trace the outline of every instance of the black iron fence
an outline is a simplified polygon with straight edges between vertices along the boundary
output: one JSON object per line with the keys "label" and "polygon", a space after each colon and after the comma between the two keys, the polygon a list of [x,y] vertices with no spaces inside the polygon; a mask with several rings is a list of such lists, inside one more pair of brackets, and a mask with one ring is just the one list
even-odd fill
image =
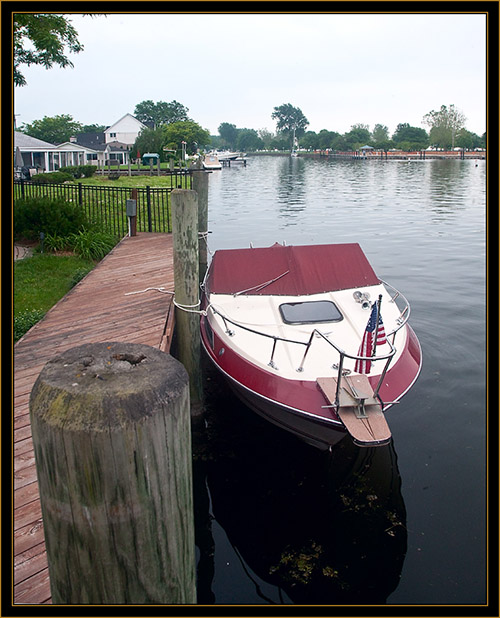
{"label": "black iron fence", "polygon": [[63,199],[69,202],[74,202],[83,208],[90,222],[98,225],[102,230],[121,238],[128,233],[128,221],[126,213],[126,202],[133,197],[133,192],[137,201],[137,232],[171,232],[171,215],[170,194],[173,189],[178,188],[192,189],[192,177],[188,170],[171,174],[171,187],[141,187],[133,188],[84,185],[80,183],[54,184],[39,184],[29,181],[20,180],[14,182],[14,200],[23,198],[42,197],[47,197],[51,199]]}

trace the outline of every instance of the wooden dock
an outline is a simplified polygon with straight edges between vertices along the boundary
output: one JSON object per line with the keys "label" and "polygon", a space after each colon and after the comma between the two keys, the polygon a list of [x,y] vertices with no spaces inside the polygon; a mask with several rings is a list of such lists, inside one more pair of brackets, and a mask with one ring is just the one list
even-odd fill
{"label": "wooden dock", "polygon": [[46,604],[51,602],[49,577],[29,415],[29,399],[31,390],[40,372],[49,360],[63,351],[86,343],[115,341],[141,343],[169,352],[174,324],[173,295],[151,290],[143,293],[129,294],[151,288],[161,287],[172,292],[174,287],[172,234],[143,233],[122,240],[94,269],[61,300],[14,346],[14,430],[13,434],[14,508],[13,514],[14,538],[14,585],[13,598],[14,604]]}

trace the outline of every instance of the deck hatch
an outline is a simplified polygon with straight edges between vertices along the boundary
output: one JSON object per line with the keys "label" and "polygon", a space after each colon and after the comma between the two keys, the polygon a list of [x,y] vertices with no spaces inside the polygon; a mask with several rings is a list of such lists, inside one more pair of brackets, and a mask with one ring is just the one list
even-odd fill
{"label": "deck hatch", "polygon": [[281,316],[284,322],[288,324],[309,324],[331,322],[337,322],[342,321],[343,317],[336,305],[332,301],[322,300],[317,301],[312,301],[288,303],[284,303],[279,306]]}

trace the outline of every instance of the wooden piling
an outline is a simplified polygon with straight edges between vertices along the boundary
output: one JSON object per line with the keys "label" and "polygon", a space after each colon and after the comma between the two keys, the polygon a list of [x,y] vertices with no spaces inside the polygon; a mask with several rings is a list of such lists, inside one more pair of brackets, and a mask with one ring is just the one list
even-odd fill
{"label": "wooden piling", "polygon": [[199,282],[198,237],[198,195],[195,190],[175,189],[171,194],[173,244],[174,252],[174,281],[176,312],[176,327],[180,361],[185,367],[190,377],[190,393],[192,408],[202,402],[202,386],[200,356],[201,346],[199,327],[200,315],[196,312],[200,309]]}
{"label": "wooden piling", "polygon": [[208,252],[208,190],[209,174],[202,169],[198,168],[193,170],[193,189],[198,193],[198,220],[199,242],[198,253],[199,251],[199,279],[201,283],[204,279],[208,264],[207,256]]}
{"label": "wooden piling", "polygon": [[53,604],[187,604],[196,602],[194,530],[188,376],[180,363],[160,350],[140,344],[116,343],[92,343],[73,348],[48,362],[40,374],[31,393],[30,414]]}

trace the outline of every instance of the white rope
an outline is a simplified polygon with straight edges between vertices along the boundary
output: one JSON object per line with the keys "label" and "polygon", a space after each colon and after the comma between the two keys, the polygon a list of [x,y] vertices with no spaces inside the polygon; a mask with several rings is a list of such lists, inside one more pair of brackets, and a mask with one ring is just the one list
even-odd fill
{"label": "white rope", "polygon": [[174,294],[174,292],[172,291],[167,290],[163,287],[149,287],[143,290],[142,290],[125,293],[125,295],[131,295],[144,293],[152,290],[162,292],[160,293]]}
{"label": "white rope", "polygon": [[201,299],[196,303],[192,305],[184,305],[177,302],[174,296],[173,301],[174,306],[183,311],[188,313],[192,313],[200,315],[207,316],[208,305],[206,309],[202,310],[194,309],[201,304]]}

